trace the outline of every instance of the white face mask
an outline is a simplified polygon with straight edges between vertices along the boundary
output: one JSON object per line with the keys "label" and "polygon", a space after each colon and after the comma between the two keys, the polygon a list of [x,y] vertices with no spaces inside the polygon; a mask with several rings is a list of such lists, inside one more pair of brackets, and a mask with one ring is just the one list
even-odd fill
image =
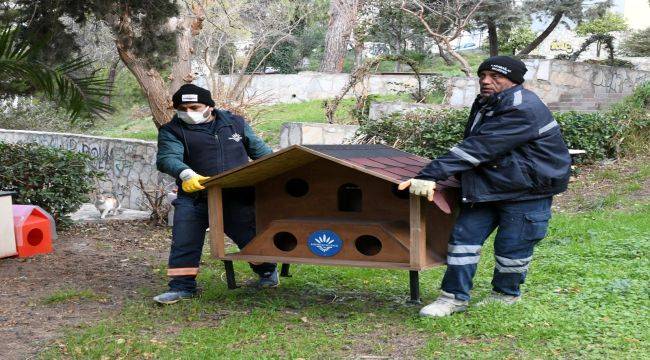
{"label": "white face mask", "polygon": [[211,112],[209,106],[204,112],[196,111],[186,111],[188,112],[177,110],[177,115],[180,119],[188,124],[198,124],[207,122],[210,118]]}

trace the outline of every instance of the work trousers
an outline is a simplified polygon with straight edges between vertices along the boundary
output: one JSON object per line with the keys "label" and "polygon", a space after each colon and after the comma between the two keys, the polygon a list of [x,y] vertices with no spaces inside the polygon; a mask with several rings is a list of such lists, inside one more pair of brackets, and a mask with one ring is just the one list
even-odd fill
{"label": "work trousers", "polygon": [[[168,265],[169,286],[172,291],[196,291],[196,277],[198,271],[207,228],[209,227],[207,197],[203,195],[192,197],[181,194],[171,203],[175,207],[172,234],[172,242]],[[241,249],[253,239],[256,234],[254,205],[250,192],[224,192],[223,199],[223,210],[224,232]],[[277,264],[267,263],[256,265],[251,264],[251,268],[260,276],[266,276],[275,270]]]}
{"label": "work trousers", "polygon": [[520,296],[520,285],[524,283],[532,258],[535,245],[546,235],[551,212],[552,196],[536,200],[463,204],[456,222],[448,245],[447,268],[441,286],[442,290],[455,295],[456,300],[469,300],[482,246],[491,233],[498,227],[494,243],[495,265],[492,282],[493,290],[503,294]]}

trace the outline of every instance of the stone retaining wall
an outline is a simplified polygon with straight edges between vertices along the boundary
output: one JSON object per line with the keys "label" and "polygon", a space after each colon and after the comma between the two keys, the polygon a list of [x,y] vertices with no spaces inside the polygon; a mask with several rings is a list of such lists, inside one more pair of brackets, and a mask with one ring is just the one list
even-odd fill
{"label": "stone retaining wall", "polygon": [[[650,72],[618,67],[613,67],[558,60],[532,60],[525,60],[528,71],[525,76],[524,87],[534,91],[553,110],[566,111],[570,110],[587,111],[595,111],[603,109],[624,96],[629,94],[639,85],[646,81],[650,81]],[[478,93],[478,78],[454,77],[448,82],[447,104],[456,107],[470,106]]]}
{"label": "stone retaining wall", "polygon": [[[266,99],[270,103],[296,103],[320,99],[328,99],[340,95],[341,91],[349,83],[349,74],[342,73],[338,74],[314,72],[301,72],[297,74],[276,74],[254,75],[249,87],[245,90],[248,95]],[[417,78],[411,74],[374,74],[365,78],[363,82],[348,92],[347,97],[352,97],[355,89],[360,92],[364,89],[370,94],[388,94],[400,91],[409,91],[417,86]],[[223,76],[222,81],[227,85],[233,81],[233,76]],[[423,83],[427,82],[429,78],[440,75],[423,74],[422,79]]]}
{"label": "stone retaining wall", "polygon": [[100,191],[107,193],[116,193],[121,200],[123,208],[146,210],[143,194],[140,189],[139,179],[143,182],[146,189],[152,189],[160,184],[168,185],[174,182],[172,178],[157,171],[155,164],[157,147],[155,142],[88,136],[76,134],[10,130],[0,129],[0,141],[10,143],[28,143],[32,142],[51,147],[75,151],[89,154],[93,159],[92,165],[94,169],[106,172],[106,180],[99,183]]}

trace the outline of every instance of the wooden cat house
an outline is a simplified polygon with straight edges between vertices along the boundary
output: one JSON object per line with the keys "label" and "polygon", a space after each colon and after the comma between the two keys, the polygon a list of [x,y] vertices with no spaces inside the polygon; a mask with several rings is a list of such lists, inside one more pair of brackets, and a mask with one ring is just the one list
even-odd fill
{"label": "wooden cat house", "polygon": [[[383,145],[295,145],[211,178],[204,183],[208,190],[211,250],[213,256],[224,261],[229,288],[236,288],[232,260],[283,263],[282,272],[286,277],[290,263],[398,269],[410,270],[411,300],[419,301],[419,271],[445,263],[448,239],[454,222],[453,214],[456,182],[451,181],[439,183],[433,202],[397,189],[399,183],[416,175],[429,160]],[[222,211],[222,188],[254,187],[257,236],[239,252],[225,253]]]}

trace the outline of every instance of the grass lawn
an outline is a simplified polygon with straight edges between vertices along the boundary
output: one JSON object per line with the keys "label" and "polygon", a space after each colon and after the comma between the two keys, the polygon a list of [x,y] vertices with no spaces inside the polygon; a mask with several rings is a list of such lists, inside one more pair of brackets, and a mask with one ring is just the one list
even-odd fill
{"label": "grass lawn", "polygon": [[[255,108],[250,112],[254,115],[253,126],[259,135],[272,146],[278,145],[281,125],[286,122],[311,122],[322,123],[327,122],[323,105],[323,100],[313,100],[305,102],[286,104],[278,104]],[[157,140],[157,130],[150,116],[138,116],[138,111],[126,110],[120,110],[110,118],[106,120],[98,120],[97,125],[87,133],[92,135],[122,138],[132,138],[153,141]],[[350,113],[355,103],[355,99],[344,99],[337,110],[336,115],[337,122],[344,124],[357,122]],[[379,101],[407,100],[407,95],[396,95],[383,95],[378,97]],[[441,101],[441,98],[432,98],[432,101]]]}
{"label": "grass lawn", "polygon": [[[73,358],[84,359],[129,358],[202,359],[207,358],[314,359],[368,356],[387,356],[395,358],[487,359],[492,358],[643,358],[650,352],[648,324],[650,320],[648,282],[650,278],[650,204],[636,204],[621,210],[606,209],[575,214],[557,213],[552,220],[549,235],[538,247],[525,285],[523,301],[511,307],[494,304],[481,308],[471,307],[468,312],[441,319],[420,319],[417,315],[418,308],[404,304],[408,294],[408,274],[399,271],[303,266],[292,267],[293,278],[283,279],[280,288],[258,292],[248,288],[227,291],[222,264],[207,259],[198,278],[204,289],[201,297],[172,306],[160,307],[153,304],[148,296],[164,288],[164,264],[159,269],[160,283],[156,288],[143,290],[147,296],[126,306],[119,315],[92,326],[69,330],[59,346],[44,354],[44,358]],[[475,283],[474,302],[487,296],[494,263],[490,239],[482,257]],[[438,268],[423,272],[421,280],[424,302],[433,301],[444,269]],[[245,264],[238,263],[236,267],[239,283],[253,276]]]}

